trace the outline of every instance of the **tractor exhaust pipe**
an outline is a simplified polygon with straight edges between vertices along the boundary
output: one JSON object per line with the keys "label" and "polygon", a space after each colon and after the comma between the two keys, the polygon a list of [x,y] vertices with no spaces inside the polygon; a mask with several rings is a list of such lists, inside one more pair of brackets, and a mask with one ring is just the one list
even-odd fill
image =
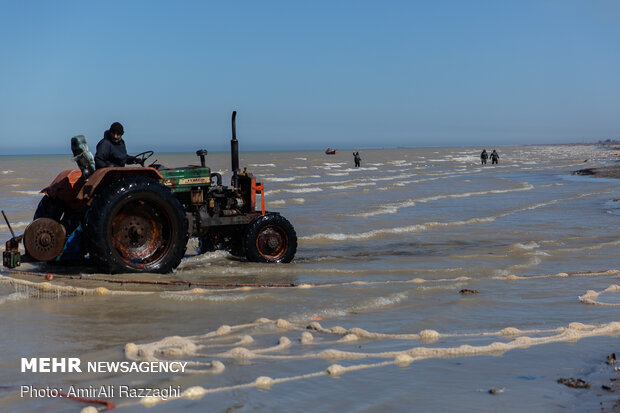
{"label": "tractor exhaust pipe", "polygon": [[232,173],[233,173],[231,185],[236,188],[238,185],[238,174],[239,164],[238,145],[238,141],[236,137],[236,111],[232,111],[232,128],[231,151]]}

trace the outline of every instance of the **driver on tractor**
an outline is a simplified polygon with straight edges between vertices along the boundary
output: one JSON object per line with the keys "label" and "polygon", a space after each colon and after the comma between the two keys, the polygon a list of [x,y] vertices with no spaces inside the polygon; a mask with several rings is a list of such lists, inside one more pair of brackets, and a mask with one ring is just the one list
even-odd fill
{"label": "driver on tractor", "polygon": [[121,123],[115,121],[104,134],[104,138],[97,144],[95,159],[96,170],[107,167],[123,167],[127,164],[134,164],[139,163],[136,157],[127,154],[125,143],[121,136],[124,134],[124,129]]}

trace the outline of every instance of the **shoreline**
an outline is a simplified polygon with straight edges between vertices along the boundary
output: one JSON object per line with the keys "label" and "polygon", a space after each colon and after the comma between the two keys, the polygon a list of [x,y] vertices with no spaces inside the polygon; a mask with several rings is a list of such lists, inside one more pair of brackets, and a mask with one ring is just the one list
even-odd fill
{"label": "shoreline", "polygon": [[577,170],[572,172],[573,175],[592,176],[607,178],[620,178],[620,165],[616,166],[612,166],[592,168],[588,168]]}

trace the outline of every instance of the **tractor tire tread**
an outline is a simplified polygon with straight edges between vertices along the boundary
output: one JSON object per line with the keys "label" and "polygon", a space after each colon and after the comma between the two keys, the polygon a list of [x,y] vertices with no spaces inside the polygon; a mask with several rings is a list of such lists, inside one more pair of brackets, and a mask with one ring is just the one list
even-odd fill
{"label": "tractor tire tread", "polygon": [[[111,273],[126,272],[145,272],[168,273],[175,269],[180,263],[186,252],[189,235],[187,230],[188,224],[187,219],[179,202],[161,182],[148,178],[136,176],[122,178],[106,187],[95,199],[85,214],[85,233],[91,260],[97,265],[101,265]],[[171,204],[173,213],[179,227],[176,231],[175,239],[166,256],[153,265],[147,265],[142,269],[131,266],[116,258],[112,249],[104,240],[111,210],[115,205],[126,197],[137,193],[152,192],[164,202]]]}
{"label": "tractor tire tread", "polygon": [[[287,263],[291,262],[295,255],[297,247],[297,235],[291,223],[284,217],[275,213],[270,213],[259,216],[249,223],[243,238],[243,247],[248,261],[257,262],[282,263]],[[256,246],[256,239],[261,229],[269,225],[278,226],[286,233],[288,238],[287,249],[284,253],[281,258],[274,260],[268,260],[259,252]]]}

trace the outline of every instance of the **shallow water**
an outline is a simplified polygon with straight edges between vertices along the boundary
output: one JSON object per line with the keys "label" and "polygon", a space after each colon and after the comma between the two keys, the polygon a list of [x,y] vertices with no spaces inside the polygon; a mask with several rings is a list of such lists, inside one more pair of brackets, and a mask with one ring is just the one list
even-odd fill
{"label": "shallow water", "polygon": [[[594,146],[523,146],[499,148],[500,164],[480,166],[477,148],[433,148],[362,151],[362,168],[354,168],[351,150],[330,157],[318,151],[241,153],[241,163],[265,183],[267,208],[279,211],[293,223],[300,240],[295,262],[287,265],[264,265],[245,262],[220,251],[198,256],[192,247],[175,273],[167,275],[114,276],[202,282],[295,283],[305,288],[191,289],[109,284],[98,281],[54,279],[51,286],[82,287],[85,295],[0,283],[0,311],[3,317],[0,383],[1,404],[11,411],[78,411],[86,405],[67,399],[23,398],[11,387],[26,384],[42,387],[120,385],[156,387],[180,386],[184,397],[156,404],[149,411],[398,411],[587,411],[611,406],[617,397],[599,389],[617,374],[604,358],[618,349],[620,291],[610,287],[619,283],[618,270],[618,180],[569,175],[574,169],[615,164],[604,149]],[[74,167],[70,156],[0,156],[0,204],[19,233],[30,222],[43,188],[61,170]],[[83,362],[162,359],[193,362],[191,374],[108,373],[20,373],[20,357],[80,357]],[[228,153],[209,154],[208,164],[230,181]],[[156,154],[167,167],[198,162],[192,154]],[[120,411],[140,411],[147,400],[113,397]],[[571,389],[555,382],[561,377],[581,378],[592,383],[591,389]],[[48,266],[23,265],[20,269],[45,272],[72,271]],[[85,278],[104,277],[93,269],[76,268]],[[11,235],[3,222],[0,231],[2,241]],[[11,275],[22,280],[41,282],[39,277]],[[459,294],[465,289],[478,291],[472,294]]]}

